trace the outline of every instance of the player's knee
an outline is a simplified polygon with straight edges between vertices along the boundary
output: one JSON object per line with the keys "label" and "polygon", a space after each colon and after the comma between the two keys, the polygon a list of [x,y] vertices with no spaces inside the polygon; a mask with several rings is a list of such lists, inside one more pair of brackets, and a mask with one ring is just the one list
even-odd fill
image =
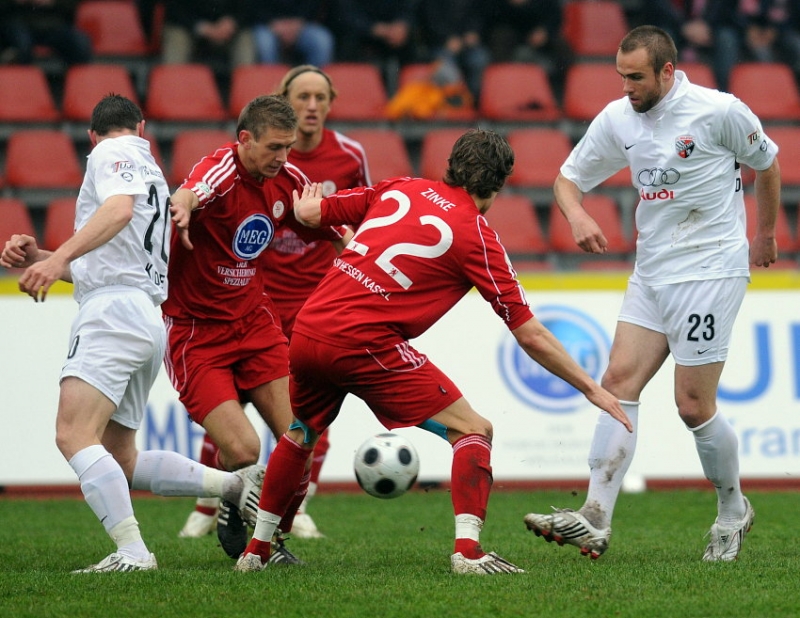
{"label": "player's knee", "polygon": [[260,455],[260,444],[256,447],[249,445],[242,444],[233,449],[223,450],[220,451],[220,458],[221,462],[227,470],[237,470],[257,463]]}

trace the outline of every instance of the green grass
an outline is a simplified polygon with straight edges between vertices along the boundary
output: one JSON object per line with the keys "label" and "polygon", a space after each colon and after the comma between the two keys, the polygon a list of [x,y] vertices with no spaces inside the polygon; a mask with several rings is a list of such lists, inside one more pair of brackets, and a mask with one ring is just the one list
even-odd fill
{"label": "green grass", "polygon": [[492,577],[456,576],[448,572],[453,533],[453,519],[448,492],[442,490],[413,492],[397,500],[381,501],[362,494],[318,494],[312,505],[312,514],[328,537],[322,540],[290,540],[290,548],[308,563],[303,567],[272,568],[260,573],[237,574],[212,535],[202,539],[177,539],[177,534],[194,502],[189,499],[136,499],[135,507],[146,541],[159,560],[159,571],[124,574],[74,575],[68,571],[96,562],[114,549],[86,504],[78,499],[0,499],[0,617],[166,616],[180,618],[240,616],[406,618],[497,616],[683,618],[800,616],[798,534],[795,525],[800,497],[792,493],[749,492],[758,517],[738,562],[706,564],[700,559],[715,512],[715,498],[712,492],[684,491],[622,495],[617,505],[611,549],[598,562],[581,557],[577,549],[548,544],[525,530],[522,517],[527,511],[547,511],[550,505],[578,507],[582,498],[568,492],[494,492],[491,498],[488,520],[481,543],[527,570],[526,574]]}

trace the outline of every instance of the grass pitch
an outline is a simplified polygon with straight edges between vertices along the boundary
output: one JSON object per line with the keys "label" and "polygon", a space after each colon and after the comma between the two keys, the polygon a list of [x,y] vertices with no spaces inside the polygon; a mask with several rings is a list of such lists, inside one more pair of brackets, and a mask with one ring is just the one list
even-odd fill
{"label": "grass pitch", "polygon": [[310,511],[327,538],[319,540],[290,539],[289,548],[307,563],[302,567],[279,567],[259,573],[237,574],[213,535],[202,539],[178,539],[177,534],[192,507],[192,499],[136,498],[135,507],[146,541],[159,560],[159,571],[122,574],[72,574],[68,571],[99,561],[114,547],[82,499],[0,499],[0,617],[38,617],[161,616],[195,618],[209,616],[401,618],[457,617],[620,617],[645,618],[783,617],[800,616],[798,537],[796,522],[800,496],[790,492],[748,492],[757,517],[737,563],[704,563],[700,560],[716,510],[714,493],[705,491],[650,492],[622,495],[616,508],[611,549],[596,562],[581,556],[576,548],[548,544],[526,531],[521,517],[529,511],[546,512],[551,505],[578,508],[584,496],[568,492],[493,492],[481,544],[527,570],[525,574],[485,577],[452,575],[449,570],[454,518],[447,490],[414,491],[396,500],[381,501],[362,494],[319,493]]}

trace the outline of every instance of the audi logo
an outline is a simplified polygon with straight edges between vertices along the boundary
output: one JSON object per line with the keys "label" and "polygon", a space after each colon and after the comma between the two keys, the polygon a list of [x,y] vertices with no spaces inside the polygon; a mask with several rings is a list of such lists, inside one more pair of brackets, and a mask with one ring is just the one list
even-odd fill
{"label": "audi logo", "polygon": [[646,187],[658,187],[666,185],[674,185],[680,180],[680,173],[674,168],[664,169],[660,168],[641,169],[637,174],[637,180],[640,185]]}

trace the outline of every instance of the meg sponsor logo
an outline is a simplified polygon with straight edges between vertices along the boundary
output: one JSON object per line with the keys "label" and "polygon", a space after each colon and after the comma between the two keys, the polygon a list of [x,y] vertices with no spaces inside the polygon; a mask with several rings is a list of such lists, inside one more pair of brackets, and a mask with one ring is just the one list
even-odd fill
{"label": "meg sponsor logo", "polygon": [[[499,368],[503,379],[517,398],[538,410],[551,413],[569,413],[586,404],[586,400],[578,390],[552,374],[530,358],[519,346],[513,336],[507,334],[500,346],[498,360]],[[605,330],[589,315],[572,307],[556,305],[542,306],[534,310],[536,316],[559,340],[573,359],[595,380],[599,381],[607,365],[610,348],[610,339]]]}

